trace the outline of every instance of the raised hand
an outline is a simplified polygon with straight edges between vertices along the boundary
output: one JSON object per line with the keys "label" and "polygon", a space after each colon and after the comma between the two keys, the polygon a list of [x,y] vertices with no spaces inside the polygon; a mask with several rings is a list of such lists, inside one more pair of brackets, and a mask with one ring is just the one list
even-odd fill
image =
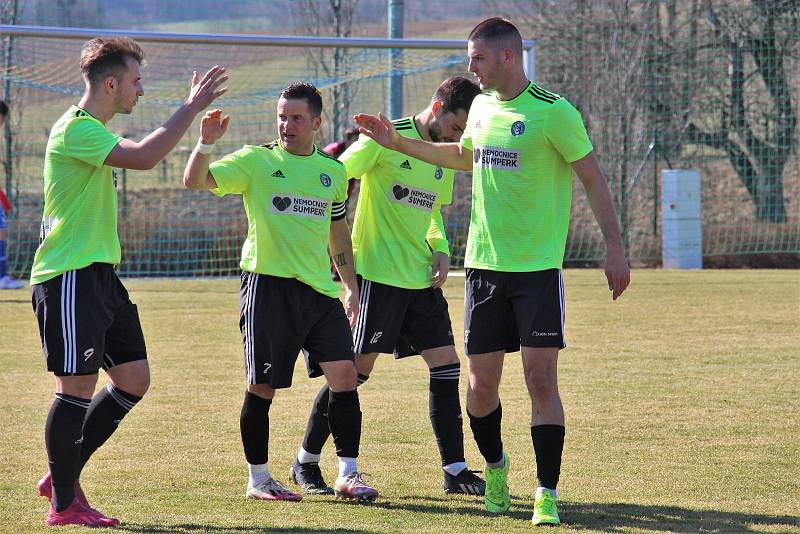
{"label": "raised hand", "polygon": [[377,116],[365,114],[358,114],[354,116],[354,120],[359,126],[359,131],[373,139],[384,147],[394,150],[397,148],[401,136],[397,132],[390,120],[381,113]]}
{"label": "raised hand", "polygon": [[226,92],[228,88],[218,88],[229,79],[225,72],[225,68],[218,66],[213,67],[200,79],[196,71],[193,72],[191,87],[189,96],[186,101],[186,105],[194,111],[198,113],[204,110],[217,98]]}
{"label": "raised hand", "polygon": [[201,142],[205,144],[213,144],[226,133],[230,118],[229,114],[223,117],[221,109],[215,109],[205,113],[201,121]]}

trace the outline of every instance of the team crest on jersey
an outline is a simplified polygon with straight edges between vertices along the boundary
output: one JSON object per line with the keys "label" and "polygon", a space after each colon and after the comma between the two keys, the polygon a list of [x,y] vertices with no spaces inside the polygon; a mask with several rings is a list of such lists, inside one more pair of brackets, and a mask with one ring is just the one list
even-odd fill
{"label": "team crest on jersey", "polygon": [[483,168],[493,169],[514,170],[518,170],[520,165],[520,152],[517,150],[505,149],[497,147],[490,147],[475,147],[473,150],[473,156],[474,164]]}
{"label": "team crest on jersey", "polygon": [[312,197],[286,196],[275,194],[271,200],[270,212],[275,214],[301,216],[319,219],[325,219],[328,213],[329,201]]}
{"label": "team crest on jersey", "polygon": [[433,210],[437,197],[436,193],[396,182],[392,186],[389,195],[390,200],[404,205],[429,212]]}
{"label": "team crest on jersey", "polygon": [[443,176],[443,170],[441,167],[437,167],[434,176],[436,180],[441,180]]}
{"label": "team crest on jersey", "polygon": [[321,174],[320,175],[320,180],[321,184],[325,187],[330,187],[330,186],[332,182],[331,178],[327,174],[323,173]]}
{"label": "team crest on jersey", "polygon": [[511,131],[512,135],[516,137],[517,136],[519,136],[523,134],[525,130],[525,126],[524,122],[520,121],[517,121],[512,124]]}

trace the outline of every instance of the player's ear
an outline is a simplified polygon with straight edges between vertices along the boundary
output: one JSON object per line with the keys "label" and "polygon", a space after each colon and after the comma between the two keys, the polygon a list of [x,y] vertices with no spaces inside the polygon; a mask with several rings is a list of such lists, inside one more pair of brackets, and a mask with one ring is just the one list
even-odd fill
{"label": "player's ear", "polygon": [[313,118],[312,121],[312,125],[313,129],[315,132],[319,130],[322,124],[323,119],[321,115],[318,116]]}
{"label": "player's ear", "polygon": [[114,94],[119,82],[113,75],[109,74],[103,81],[103,86],[107,92]]}
{"label": "player's ear", "polygon": [[443,106],[441,102],[439,100],[435,100],[432,102],[431,109],[434,116],[434,117],[439,118],[443,110]]}

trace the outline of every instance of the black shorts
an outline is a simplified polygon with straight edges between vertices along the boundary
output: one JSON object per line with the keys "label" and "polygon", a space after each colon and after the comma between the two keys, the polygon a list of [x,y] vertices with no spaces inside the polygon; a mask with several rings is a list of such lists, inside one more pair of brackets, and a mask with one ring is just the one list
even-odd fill
{"label": "black shorts", "polygon": [[136,305],[131,302],[127,291],[119,279],[112,265],[104,263],[94,263],[84,268],[69,271],[47,281],[32,286],[32,305],[38,321],[39,330],[48,370],[59,376],[96,374],[100,368],[108,369],[114,366],[147,358],[146,347]]}
{"label": "black shorts", "polygon": [[354,359],[350,327],[341,302],[337,299],[321,294],[309,286],[295,279],[245,272],[241,276],[240,305],[240,328],[243,339],[245,373],[249,384],[267,384],[274,389],[291,387],[295,363],[300,351],[304,352],[308,362],[315,363]]}
{"label": "black shorts", "polygon": [[454,345],[451,322],[448,310],[448,306],[441,289],[428,288],[420,289],[406,289],[367,280],[358,275],[360,294],[360,313],[352,335],[356,354],[383,353],[393,353],[398,358],[414,355],[428,349]]}
{"label": "black shorts", "polygon": [[557,269],[529,272],[502,272],[468,268],[466,272],[465,295],[465,350],[467,354],[480,354],[498,351],[515,352],[524,347],[547,347],[564,348],[564,291],[562,273]]}

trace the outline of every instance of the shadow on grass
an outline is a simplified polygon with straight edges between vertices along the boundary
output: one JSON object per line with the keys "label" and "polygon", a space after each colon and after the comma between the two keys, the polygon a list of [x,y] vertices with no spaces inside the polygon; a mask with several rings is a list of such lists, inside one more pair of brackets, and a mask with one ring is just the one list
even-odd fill
{"label": "shadow on grass", "polygon": [[[601,530],[611,532],[638,529],[642,531],[668,531],[680,533],[711,532],[761,532],[767,527],[781,531],[800,528],[800,516],[757,514],[711,510],[696,510],[674,506],[632,504],[628,503],[579,503],[564,501],[559,503],[560,518],[569,527]],[[443,498],[424,496],[406,496],[387,501],[379,501],[370,505],[387,510],[400,510],[426,514],[498,517],[485,511],[481,500],[471,500],[467,497],[455,498]],[[512,496],[512,508],[502,516],[529,521],[533,512],[533,501]]]}
{"label": "shadow on grass", "polygon": [[674,506],[656,505],[652,506],[624,503],[580,503],[564,502],[559,504],[561,520],[571,526],[598,529],[612,532],[631,529],[652,530],[666,530],[679,533],[710,532],[762,532],[766,526],[779,529],[800,528],[800,516],[757,514],[711,510],[696,510]]}
{"label": "shadow on grass", "polygon": [[4,299],[0,299],[0,303],[4,303],[23,304],[30,304],[30,299],[22,299],[6,298],[2,298]]}
{"label": "shadow on grass", "polygon": [[157,525],[130,523],[123,523],[113,530],[140,533],[163,534],[178,534],[183,533],[190,534],[209,533],[232,534],[257,533],[269,534],[280,533],[316,534],[327,533],[370,534],[374,534],[375,531],[347,529],[299,529],[295,527],[286,527],[282,528],[272,527],[258,527],[252,526],[228,527],[209,525],[187,524],[168,524]]}

